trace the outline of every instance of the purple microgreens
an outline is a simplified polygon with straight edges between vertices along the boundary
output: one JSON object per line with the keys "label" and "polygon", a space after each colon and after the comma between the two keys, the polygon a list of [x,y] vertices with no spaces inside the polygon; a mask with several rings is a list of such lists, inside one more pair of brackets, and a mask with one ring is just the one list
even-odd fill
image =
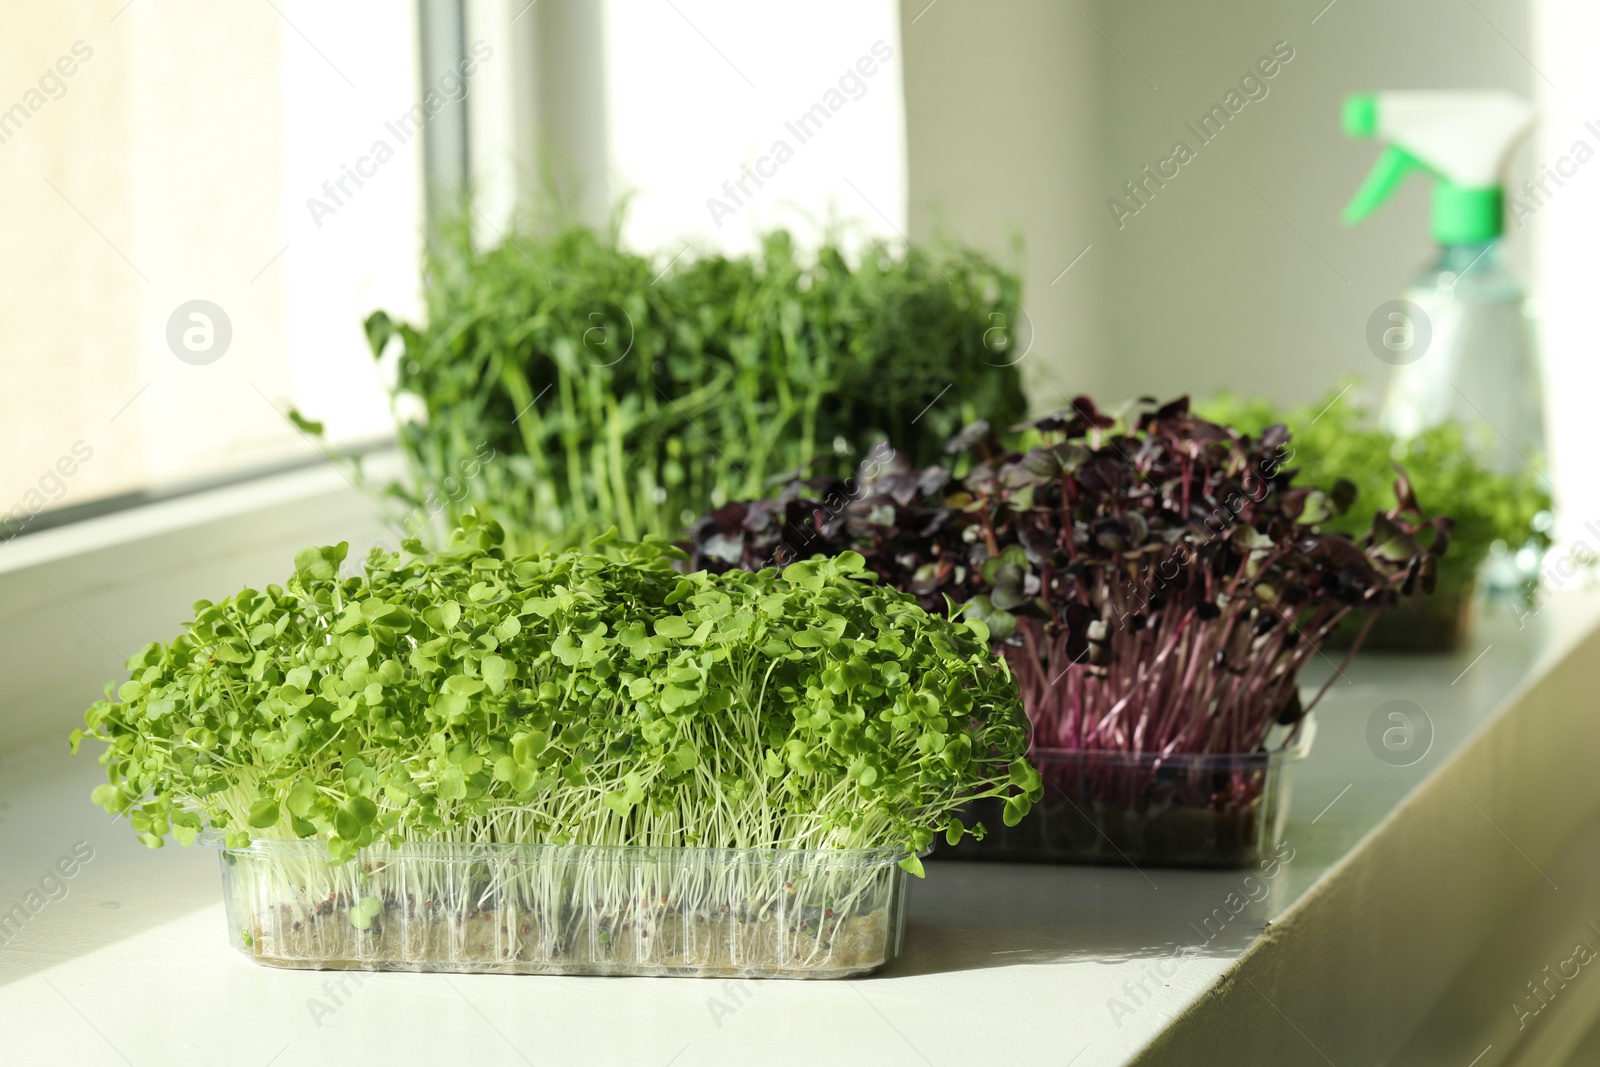
{"label": "purple microgreens", "polygon": [[1185,397],[1160,406],[1144,400],[1127,416],[1111,415],[1081,396],[1067,410],[1010,428],[1030,443],[1026,451],[1008,450],[987,423],[973,423],[947,448],[962,475],[942,467],[914,468],[906,458],[879,448],[852,479],[821,478],[787,484],[771,500],[732,503],[703,516],[689,531],[694,567],[759,569],[813,556],[858,551],[887,584],[910,592],[932,611],[954,603],[984,622],[1015,675],[1033,727],[1033,749],[1174,754],[1254,752],[1264,746],[1275,724],[1295,729],[1327,689],[1302,706],[1297,677],[1331,630],[1351,612],[1365,612],[1367,625],[1400,596],[1431,589],[1452,528],[1450,519],[1425,517],[1402,471],[1395,504],[1355,536],[1326,531],[1321,524],[1350,511],[1356,491],[1348,481],[1320,487],[1296,484],[1290,434],[1278,424],[1253,437],[1194,416]]}

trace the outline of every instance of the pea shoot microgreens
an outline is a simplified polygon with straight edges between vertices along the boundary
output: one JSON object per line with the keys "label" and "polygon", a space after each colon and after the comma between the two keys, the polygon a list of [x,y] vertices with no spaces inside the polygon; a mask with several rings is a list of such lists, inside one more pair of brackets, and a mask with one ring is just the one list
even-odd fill
{"label": "pea shoot microgreens", "polygon": [[[409,324],[378,311],[365,324],[375,356],[394,355],[397,438],[412,474],[388,490],[414,508],[440,507],[452,521],[479,502],[492,505],[517,549],[577,546],[614,523],[624,538],[679,534],[684,521],[707,507],[759,492],[768,479],[799,468],[845,474],[872,443],[886,436],[921,462],[933,462],[947,436],[978,414],[1009,421],[1027,411],[1012,334],[1019,316],[1020,284],[1015,276],[975,250],[950,249],[935,260],[870,241],[848,256],[831,239],[808,251],[783,230],[767,234],[753,254],[730,257],[672,250],[653,258],[625,249],[614,227],[516,231],[491,249],[473,245],[471,218],[463,218],[433,250],[427,273],[425,323]],[[947,386],[945,402],[929,404]]]}
{"label": "pea shoot microgreens", "polygon": [[446,547],[430,554],[414,539],[399,554],[373,550],[360,577],[339,577],[347,545],[302,550],[286,583],[197,604],[188,630],[167,644],[153,643],[129,660],[131,679],[92,706],[70,741],[100,740],[108,779],[92,798],[111,813],[124,813],[145,844],[191,843],[202,830],[219,830],[233,849],[257,839],[324,839],[335,862],[373,844],[437,841],[799,849],[903,847],[908,871],[940,831],[953,841],[968,831],[955,812],[976,797],[1005,797],[1005,820],[1019,820],[1042,791],[1026,759],[1027,725],[1010,671],[989,653],[985,624],[930,615],[910,596],[878,584],[856,553],[755,572],[681,574],[672,567],[682,553],[659,539],[624,543],[611,532],[587,549],[508,559],[499,524],[469,513]]}

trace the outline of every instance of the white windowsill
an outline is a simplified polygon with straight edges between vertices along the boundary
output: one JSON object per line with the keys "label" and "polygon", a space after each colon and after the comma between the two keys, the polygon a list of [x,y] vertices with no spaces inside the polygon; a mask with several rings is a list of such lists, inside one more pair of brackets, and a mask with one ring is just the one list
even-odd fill
{"label": "white windowsill", "polygon": [[[1600,806],[1600,781],[1584,767],[1600,743],[1600,719],[1590,709],[1600,604],[1594,597],[1558,596],[1527,632],[1503,618],[1486,620],[1471,647],[1455,657],[1363,657],[1320,709],[1318,743],[1296,776],[1287,842],[1295,852],[1262,904],[1246,907],[1218,938],[1201,942],[1195,928],[1240,887],[1245,871],[1180,871],[928,862],[929,879],[912,890],[907,956],[880,976],[856,982],[810,983],[380,974],[328,991],[336,975],[255,967],[231,947],[221,914],[215,857],[199,848],[148,851],[86,801],[100,771],[87,756],[71,762],[57,738],[0,760],[0,908],[19,900],[79,840],[96,854],[0,953],[0,1018],[8,1019],[6,1045],[23,1062],[208,1064],[373,1062],[567,1062],[643,1064],[875,1062],[884,1064],[1309,1062],[1307,1042],[1337,1063],[1376,1062],[1399,1047],[1492,930]],[[361,508],[347,487],[321,485],[203,519],[203,530],[253,524],[262,540],[225,556],[224,568],[287,568],[278,543],[297,530],[340,523],[335,507]],[[1418,765],[1397,769],[1374,758],[1364,738],[1369,714],[1388,698],[1411,699],[1431,715],[1435,746]],[[150,528],[145,543],[195,536],[183,525]],[[124,551],[115,539],[64,559]]]}

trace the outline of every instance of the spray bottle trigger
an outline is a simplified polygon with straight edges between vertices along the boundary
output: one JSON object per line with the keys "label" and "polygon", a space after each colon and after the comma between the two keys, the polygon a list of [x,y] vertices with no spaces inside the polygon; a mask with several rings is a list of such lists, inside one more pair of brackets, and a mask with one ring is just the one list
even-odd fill
{"label": "spray bottle trigger", "polygon": [[1345,209],[1342,218],[1345,225],[1353,225],[1365,218],[1396,192],[1407,176],[1414,171],[1440,177],[1432,168],[1404,149],[1396,146],[1388,146],[1380,156],[1360,189]]}

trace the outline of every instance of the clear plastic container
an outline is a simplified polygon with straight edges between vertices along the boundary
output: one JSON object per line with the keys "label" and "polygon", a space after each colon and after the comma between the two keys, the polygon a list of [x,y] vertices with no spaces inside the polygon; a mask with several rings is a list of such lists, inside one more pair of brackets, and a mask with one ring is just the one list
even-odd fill
{"label": "clear plastic container", "polygon": [[442,843],[374,846],[344,864],[331,864],[322,841],[257,841],[247,848],[229,850],[213,839],[220,852],[229,936],[246,955],[264,965],[298,968],[539,974],[831,978],[871,973],[897,957],[902,949],[907,884],[898,849],[805,851]]}
{"label": "clear plastic container", "polygon": [[1249,754],[1179,754],[1162,757],[1155,753],[1051,750],[1036,750],[1028,757],[1043,777],[1046,795],[1016,827],[1005,827],[998,802],[984,801],[972,806],[969,819],[982,820],[987,832],[982,842],[967,838],[955,848],[940,850],[949,858],[1146,866],[1243,868],[1271,855],[1281,841],[1288,814],[1292,765],[1306,757],[1316,730],[1308,719],[1292,745]]}

